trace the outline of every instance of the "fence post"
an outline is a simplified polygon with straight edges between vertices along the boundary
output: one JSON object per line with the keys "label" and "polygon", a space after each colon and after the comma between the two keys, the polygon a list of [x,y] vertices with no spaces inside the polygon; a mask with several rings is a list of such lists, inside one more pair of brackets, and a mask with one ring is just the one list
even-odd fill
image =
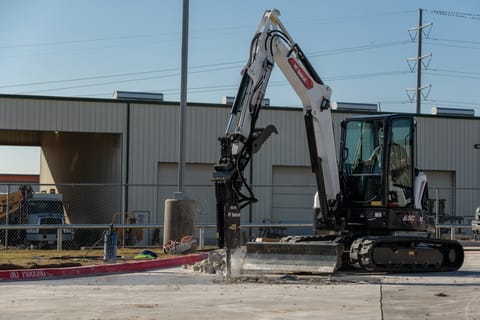
{"label": "fence post", "polygon": [[202,225],[199,230],[199,249],[202,250],[204,249],[204,243],[205,229]]}
{"label": "fence post", "polygon": [[[7,196],[6,211],[6,216],[5,225],[8,225],[9,223],[9,213],[10,209],[9,204],[10,188],[10,184],[7,184],[7,193],[6,198]],[[8,238],[9,230],[7,229],[4,234],[5,234],[5,250],[9,249],[8,248]]]}
{"label": "fence post", "polygon": [[[435,225],[437,226],[439,223],[439,190],[440,189],[436,188],[435,195]],[[441,232],[440,233],[440,228],[436,228],[436,238],[440,238]]]}
{"label": "fence post", "polygon": [[63,229],[61,228],[57,228],[57,251],[61,251],[62,250],[63,238]]}

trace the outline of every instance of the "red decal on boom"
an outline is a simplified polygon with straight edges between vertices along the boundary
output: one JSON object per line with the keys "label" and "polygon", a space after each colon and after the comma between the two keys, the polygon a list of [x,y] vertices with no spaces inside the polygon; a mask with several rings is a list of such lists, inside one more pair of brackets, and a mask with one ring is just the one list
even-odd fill
{"label": "red decal on boom", "polygon": [[289,57],[288,62],[291,66],[307,90],[312,89],[314,85],[312,80],[308,75],[305,70],[303,70],[301,66],[297,63],[295,59]]}

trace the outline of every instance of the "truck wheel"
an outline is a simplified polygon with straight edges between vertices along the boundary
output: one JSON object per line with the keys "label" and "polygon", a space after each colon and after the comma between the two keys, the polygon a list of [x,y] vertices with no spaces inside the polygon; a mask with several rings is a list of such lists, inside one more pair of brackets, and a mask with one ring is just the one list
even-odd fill
{"label": "truck wheel", "polygon": [[25,239],[24,244],[25,249],[30,250],[34,250],[38,248],[38,244],[32,241],[28,241],[26,240]]}
{"label": "truck wheel", "polygon": [[39,241],[38,244],[38,246],[37,246],[39,250],[51,249],[50,248],[50,247],[48,243],[48,241]]}

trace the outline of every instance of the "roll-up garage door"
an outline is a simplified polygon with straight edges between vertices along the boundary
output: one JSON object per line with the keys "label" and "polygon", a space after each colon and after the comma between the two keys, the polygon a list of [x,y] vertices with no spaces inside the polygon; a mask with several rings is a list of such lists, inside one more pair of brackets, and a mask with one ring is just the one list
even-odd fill
{"label": "roll-up garage door", "polygon": [[[455,208],[455,172],[451,171],[425,171],[427,178],[429,189],[429,198],[431,206],[432,212],[436,213],[438,208],[439,213],[445,215],[449,216],[454,215],[453,208]],[[436,201],[437,196],[439,201]]]}
{"label": "roll-up garage door", "polygon": [[272,180],[273,184],[272,189],[272,221],[284,223],[312,223],[312,211],[314,195],[316,190],[314,176],[310,167],[290,166],[274,166]]}

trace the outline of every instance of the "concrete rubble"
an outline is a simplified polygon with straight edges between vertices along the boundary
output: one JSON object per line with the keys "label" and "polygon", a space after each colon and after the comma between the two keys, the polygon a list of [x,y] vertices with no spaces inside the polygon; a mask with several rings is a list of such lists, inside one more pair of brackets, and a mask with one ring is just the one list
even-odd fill
{"label": "concrete rubble", "polygon": [[201,272],[211,274],[224,275],[226,271],[226,250],[216,250],[210,252],[207,259],[204,260],[193,265],[193,270],[197,272]]}

